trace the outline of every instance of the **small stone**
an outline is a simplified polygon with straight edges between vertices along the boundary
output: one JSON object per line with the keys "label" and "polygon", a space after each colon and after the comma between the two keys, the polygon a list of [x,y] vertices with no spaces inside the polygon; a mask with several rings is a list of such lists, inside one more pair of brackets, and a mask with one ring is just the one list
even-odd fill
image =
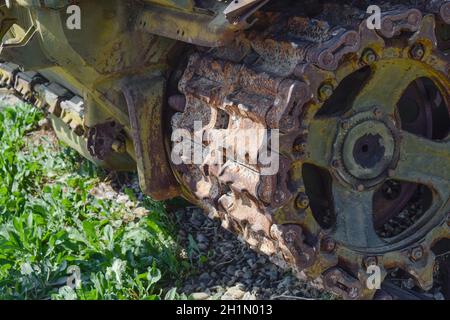
{"label": "small stone", "polygon": [[229,265],[226,270],[226,272],[230,275],[234,275],[236,271],[236,269],[233,265]]}
{"label": "small stone", "polygon": [[258,258],[257,263],[262,264],[263,264],[263,265],[267,263],[267,259],[266,258],[261,256],[261,257]]}
{"label": "small stone", "polygon": [[150,212],[146,209],[142,207],[139,207],[134,210],[134,212],[135,216],[139,218],[141,218],[148,215],[149,213]]}
{"label": "small stone", "polygon": [[240,278],[240,277],[244,276],[244,272],[241,270],[237,270],[234,274],[234,275],[236,278]]}
{"label": "small stone", "polygon": [[230,280],[225,284],[228,286],[233,286],[235,284],[236,280],[236,278],[234,277],[232,277],[231,280]]}
{"label": "small stone", "polygon": [[238,300],[242,299],[245,294],[245,293],[239,286],[229,287],[228,289],[222,297],[222,300]]}
{"label": "small stone", "polygon": [[275,272],[274,270],[270,270],[266,272],[266,275],[269,276],[270,280],[276,280],[278,277],[278,273],[275,269]]}
{"label": "small stone", "polygon": [[242,300],[257,300],[256,295],[250,292],[246,292],[242,298]]}
{"label": "small stone", "polygon": [[206,282],[210,280],[210,275],[206,272],[204,273],[202,273],[199,278],[200,281],[202,281]]}
{"label": "small stone", "polygon": [[197,242],[202,243],[209,243],[209,241],[203,234],[199,233],[200,234],[197,234],[196,238]]}
{"label": "small stone", "polygon": [[202,221],[199,219],[198,219],[196,215],[192,215],[190,219],[190,223],[193,225],[198,227],[202,225]]}
{"label": "small stone", "polygon": [[444,295],[440,292],[438,292],[434,294],[434,299],[437,300],[445,300],[445,299]]}
{"label": "small stone", "polygon": [[129,200],[130,201],[125,202],[125,204],[124,204],[126,208],[131,209],[135,207],[135,203],[133,201]]}
{"label": "small stone", "polygon": [[120,204],[124,204],[129,201],[129,197],[126,195],[121,194],[121,195],[118,196],[116,200],[116,202]]}
{"label": "small stone", "polygon": [[210,295],[204,292],[195,292],[197,293],[192,293],[192,299],[197,300],[207,300],[210,296]]}
{"label": "small stone", "polygon": [[188,285],[185,285],[182,291],[187,292],[191,292],[193,288],[192,285],[186,284]]}

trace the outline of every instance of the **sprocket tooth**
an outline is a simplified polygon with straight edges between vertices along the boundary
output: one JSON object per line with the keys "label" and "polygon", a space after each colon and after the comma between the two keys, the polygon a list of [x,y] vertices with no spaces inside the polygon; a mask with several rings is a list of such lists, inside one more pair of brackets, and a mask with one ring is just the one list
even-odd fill
{"label": "sprocket tooth", "polygon": [[446,24],[450,24],[450,2],[445,2],[440,8],[439,12],[441,17]]}
{"label": "sprocket tooth", "polygon": [[317,255],[316,259],[314,263],[314,264],[307,268],[304,272],[309,278],[314,279],[315,279],[321,276],[324,272],[332,267],[333,267],[339,264],[338,258],[335,254],[331,253],[322,253],[318,255]]}
{"label": "sprocket tooth", "polygon": [[382,16],[381,22],[381,28],[379,32],[383,37],[388,38],[392,38],[399,35],[404,31],[415,32],[419,29],[422,18],[422,13],[417,9],[410,9],[406,11],[402,10],[387,12]]}
{"label": "sprocket tooth", "polygon": [[278,241],[279,248],[287,261],[299,271],[310,267],[315,261],[317,253],[317,249],[306,244],[302,228],[298,225],[272,225],[270,232],[271,236]]}
{"label": "sprocket tooth", "polygon": [[426,8],[427,10],[428,11],[438,15],[443,22],[447,24],[450,24],[450,1],[446,0],[435,0],[433,1],[429,1]]}
{"label": "sprocket tooth", "polygon": [[308,60],[313,63],[317,64],[318,67],[328,71],[332,71],[336,70],[342,58],[346,55],[350,53],[354,53],[358,51],[360,47],[361,39],[359,33],[353,30],[344,30],[340,36],[333,38],[329,41],[319,45],[308,53]]}
{"label": "sprocket tooth", "polygon": [[417,44],[422,44],[426,46],[431,50],[435,50],[438,46],[438,42],[436,34],[436,20],[434,14],[429,14],[424,16],[422,20],[420,29],[408,40],[409,44],[411,47]]}
{"label": "sprocket tooth", "polygon": [[353,277],[343,270],[337,267],[330,269],[323,274],[323,280],[325,287],[334,293],[338,295],[343,297],[348,300],[353,300],[361,298],[363,293],[363,287],[360,281]]}
{"label": "sprocket tooth", "polygon": [[425,291],[430,290],[433,286],[433,282],[434,282],[433,278],[435,261],[435,255],[432,251],[428,251],[420,260],[416,261],[411,260],[406,264],[405,269],[414,279],[417,283],[420,288]]}

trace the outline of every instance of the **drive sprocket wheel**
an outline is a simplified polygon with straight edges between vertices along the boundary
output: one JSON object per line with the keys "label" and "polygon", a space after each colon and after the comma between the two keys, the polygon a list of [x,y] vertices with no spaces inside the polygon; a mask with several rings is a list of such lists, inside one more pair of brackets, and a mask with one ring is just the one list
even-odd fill
{"label": "drive sprocket wheel", "polygon": [[[449,56],[439,36],[448,25],[448,2],[438,1],[432,5],[416,8],[400,6],[383,13],[381,30],[370,30],[359,9],[342,4],[326,3],[318,16],[312,17],[300,10],[294,13],[282,7],[269,8],[260,14],[259,21],[252,29],[237,37],[235,45],[206,52],[199,50],[191,56],[177,87],[182,95],[170,97],[169,103],[179,111],[172,118],[172,129],[192,133],[191,150],[201,145],[208,146],[208,134],[217,128],[233,144],[219,153],[223,163],[215,163],[216,153],[208,152],[201,163],[178,163],[173,165],[179,180],[186,190],[186,197],[200,204],[210,215],[221,219],[224,226],[237,233],[254,248],[270,256],[276,263],[293,269],[299,276],[317,280],[333,292],[350,299],[374,297],[375,291],[367,286],[369,265],[380,266],[382,280],[392,269],[401,269],[410,274],[423,291],[432,288],[435,259],[432,248],[439,240],[450,238],[448,214],[450,210],[450,99]],[[280,154],[277,174],[265,175],[260,153],[234,158],[229,155],[238,151],[245,129],[280,131],[280,145],[270,141],[271,150]],[[343,15],[342,24],[337,26],[337,12]]]}

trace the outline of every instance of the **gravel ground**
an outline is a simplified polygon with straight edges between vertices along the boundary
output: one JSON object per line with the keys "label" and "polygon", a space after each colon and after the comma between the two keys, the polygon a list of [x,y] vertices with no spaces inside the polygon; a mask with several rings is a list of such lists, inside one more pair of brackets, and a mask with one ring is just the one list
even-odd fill
{"label": "gravel ground", "polygon": [[198,273],[187,279],[179,291],[187,294],[191,294],[194,299],[202,300],[207,299],[237,300],[278,299],[329,299],[331,296],[294,277],[290,272],[286,272],[270,262],[265,256],[258,254],[250,249],[233,234],[222,228],[219,221],[214,221],[205,216],[199,208],[190,207],[174,212],[181,227],[179,237],[186,251],[186,255],[191,256],[193,262],[198,264]]}

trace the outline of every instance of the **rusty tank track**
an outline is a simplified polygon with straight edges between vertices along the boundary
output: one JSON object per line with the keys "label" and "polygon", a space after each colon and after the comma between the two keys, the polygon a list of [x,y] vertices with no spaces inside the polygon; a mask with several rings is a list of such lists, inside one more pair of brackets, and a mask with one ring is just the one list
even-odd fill
{"label": "rusty tank track", "polygon": [[[379,265],[383,280],[391,269],[400,269],[409,274],[423,291],[432,288],[435,259],[433,247],[442,240],[450,238],[449,216],[450,168],[448,133],[435,131],[435,121],[430,120],[430,109],[444,106],[443,118],[449,114],[450,68],[448,30],[450,22],[450,1],[424,1],[420,6],[384,5],[381,30],[367,29],[365,10],[343,4],[325,3],[319,15],[273,6],[256,13],[257,22],[245,33],[237,34],[233,45],[215,49],[195,48],[185,65],[173,73],[180,92],[168,98],[168,104],[176,111],[171,120],[171,130],[183,129],[201,136],[209,129],[222,129],[227,138],[239,140],[241,129],[263,129],[280,131],[279,170],[275,175],[262,175],[263,163],[247,163],[246,157],[239,162],[225,156],[224,165],[217,165],[212,154],[200,165],[184,164],[172,166],[187,199],[200,205],[212,217],[221,219],[224,227],[237,234],[253,248],[267,255],[278,265],[292,269],[299,277],[311,279],[347,299],[373,298],[376,292],[366,287],[368,265]],[[0,65],[0,86],[12,88],[18,96],[62,120],[79,136],[88,139],[90,152],[103,157],[112,150],[123,152],[122,129],[111,121],[107,141],[93,128],[83,127],[84,102],[82,98],[35,72],[23,72],[18,65],[4,61]],[[398,106],[411,83],[427,97],[416,121],[405,124]],[[397,192],[402,201],[386,201],[372,207],[381,190],[390,197]],[[390,298],[391,285],[387,282],[377,296]],[[427,205],[422,199],[427,192],[432,194],[432,203]],[[204,127],[197,132],[194,121],[202,121]],[[319,195],[312,181],[320,181]],[[421,207],[428,207],[425,213],[417,213]],[[378,160],[373,164],[365,153]],[[235,144],[228,152],[238,151]]]}
{"label": "rusty tank track", "polygon": [[[253,248],[269,256],[276,264],[292,269],[299,277],[311,279],[346,299],[372,299],[376,291],[366,287],[368,265],[379,265],[383,280],[391,269],[400,268],[411,275],[420,289],[427,290],[433,286],[434,255],[432,248],[440,240],[450,238],[449,213],[450,172],[448,152],[449,140],[428,139],[419,132],[407,132],[398,116],[397,103],[409,85],[419,79],[431,78],[437,88],[434,93],[449,111],[450,63],[447,44],[439,38],[437,29],[448,26],[450,2],[431,1],[422,7],[391,6],[383,13],[381,30],[370,30],[367,26],[365,12],[343,4],[328,3],[324,5],[325,11],[314,17],[267,9],[258,13],[258,22],[246,33],[237,37],[233,46],[206,51],[202,47],[191,54],[178,83],[179,94],[169,97],[169,104],[177,111],[172,118],[172,130],[183,129],[201,137],[210,129],[222,129],[227,138],[238,139],[242,129],[280,130],[280,165],[277,175],[261,175],[262,165],[236,161],[225,156],[224,165],[217,165],[211,153],[201,165],[186,164],[172,165],[179,181],[185,188],[186,197],[202,206],[210,216],[221,219],[224,227],[237,234]],[[432,192],[434,201],[427,212],[417,217],[403,231],[384,239],[372,225],[377,213],[372,213],[372,200],[376,189],[385,185],[386,181],[408,181],[427,186]],[[349,147],[368,140],[367,145],[383,150],[384,158],[377,164],[367,164],[370,170],[359,170],[354,161],[365,162],[364,154],[348,158]],[[310,175],[323,177],[326,185],[320,190],[331,195],[318,198],[308,185]],[[339,98],[339,92],[355,86],[351,102]],[[431,166],[420,167],[422,162],[413,160],[424,156],[435,157]],[[389,230],[386,220],[394,224],[392,211],[385,209],[382,225]],[[194,121],[202,121],[203,127],[197,130]]]}

